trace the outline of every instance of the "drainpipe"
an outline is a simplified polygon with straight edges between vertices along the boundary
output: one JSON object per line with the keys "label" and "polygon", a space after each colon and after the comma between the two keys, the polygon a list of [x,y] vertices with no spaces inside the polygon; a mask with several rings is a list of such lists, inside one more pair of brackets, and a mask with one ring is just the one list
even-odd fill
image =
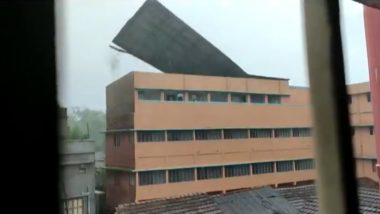
{"label": "drainpipe", "polygon": [[376,163],[377,172],[380,182],[380,9],[373,8],[364,6],[364,15],[365,29],[367,49],[369,72],[370,79],[371,99],[374,118],[374,124],[375,136],[377,159],[377,165]]}

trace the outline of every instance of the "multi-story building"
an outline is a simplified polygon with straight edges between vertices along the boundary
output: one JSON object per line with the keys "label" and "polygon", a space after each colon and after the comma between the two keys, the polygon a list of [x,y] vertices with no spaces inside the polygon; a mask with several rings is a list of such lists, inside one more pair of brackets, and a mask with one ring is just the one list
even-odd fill
{"label": "multi-story building", "polygon": [[374,119],[372,109],[372,97],[370,91],[370,87],[368,82],[364,83],[355,84],[348,86],[348,93],[350,94],[349,101],[349,107],[350,111],[351,123],[353,130],[352,132],[353,136],[354,149],[356,161],[356,168],[358,177],[367,177],[373,180],[378,181],[378,177],[376,171],[376,147],[375,138]]}
{"label": "multi-story building", "polygon": [[[115,206],[122,203],[200,192],[223,192],[243,188],[271,185],[277,186],[307,182],[316,178],[313,146],[311,108],[308,88],[289,86],[288,79],[260,77],[244,78],[138,72],[132,72],[107,86],[107,108],[106,166],[107,170],[106,189],[108,206]],[[371,108],[367,100],[369,88],[367,83],[350,86],[352,119],[354,126],[355,149],[359,176],[377,179],[373,170],[374,148]]]}
{"label": "multi-story building", "polygon": [[60,136],[60,148],[59,152],[60,160],[60,181],[59,181],[61,205],[62,213],[65,214],[75,213],[82,214],[96,214],[95,183],[95,150],[94,141],[87,139],[83,140],[79,139],[68,139],[69,130],[67,123],[67,108],[59,108],[60,113],[59,118],[61,127]]}

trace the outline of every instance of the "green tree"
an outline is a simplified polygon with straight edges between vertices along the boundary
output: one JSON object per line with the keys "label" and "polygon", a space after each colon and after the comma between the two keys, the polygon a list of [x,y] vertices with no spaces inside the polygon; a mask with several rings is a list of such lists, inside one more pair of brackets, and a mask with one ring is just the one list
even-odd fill
{"label": "green tree", "polygon": [[106,128],[105,113],[102,111],[85,108],[73,107],[75,108],[70,109],[68,113],[68,125],[70,128],[70,137],[78,139],[84,139],[88,138],[94,140],[96,144],[97,151],[104,151],[104,145],[105,137],[103,132]]}
{"label": "green tree", "polygon": [[70,139],[83,139],[87,137],[85,135],[79,127],[78,125],[73,125],[75,126],[71,129],[70,130]]}

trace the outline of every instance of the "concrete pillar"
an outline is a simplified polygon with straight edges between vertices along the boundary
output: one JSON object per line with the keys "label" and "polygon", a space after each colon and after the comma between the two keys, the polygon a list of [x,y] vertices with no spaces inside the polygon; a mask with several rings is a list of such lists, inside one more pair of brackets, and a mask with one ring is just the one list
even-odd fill
{"label": "concrete pillar", "polygon": [[161,89],[160,94],[160,100],[163,101],[165,100],[164,90],[163,92]]}
{"label": "concrete pillar", "polygon": [[169,170],[165,170],[166,182],[167,185],[169,182]]}

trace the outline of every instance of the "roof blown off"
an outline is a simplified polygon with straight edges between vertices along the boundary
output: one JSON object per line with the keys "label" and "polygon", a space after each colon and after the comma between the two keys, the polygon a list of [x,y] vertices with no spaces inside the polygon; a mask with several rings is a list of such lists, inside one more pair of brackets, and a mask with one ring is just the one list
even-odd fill
{"label": "roof blown off", "polygon": [[147,0],[139,9],[136,13],[123,27],[112,42],[122,49],[126,52],[146,62],[160,70],[167,73],[173,73],[202,75],[232,77],[249,77],[271,79],[281,79],[268,77],[250,75],[243,70],[229,58],[189,26],[181,20],[156,0]]}

